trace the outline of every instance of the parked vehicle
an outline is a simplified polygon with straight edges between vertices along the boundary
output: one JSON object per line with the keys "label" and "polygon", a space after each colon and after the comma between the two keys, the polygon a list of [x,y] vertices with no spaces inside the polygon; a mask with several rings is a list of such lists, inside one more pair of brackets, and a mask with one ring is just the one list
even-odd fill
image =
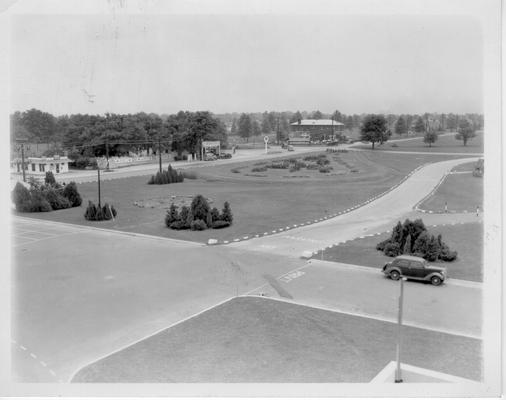
{"label": "parked vehicle", "polygon": [[288,151],[294,151],[294,149],[292,145],[288,145],[287,148]]}
{"label": "parked vehicle", "polygon": [[444,282],[448,277],[446,268],[431,265],[424,259],[420,257],[406,255],[402,255],[397,257],[391,262],[386,263],[382,269],[382,272],[393,280],[398,280],[402,277],[409,279],[431,282],[433,285],[437,286]]}
{"label": "parked vehicle", "polygon": [[205,155],[205,161],[212,161],[217,160],[217,156],[216,155],[212,153],[209,153]]}

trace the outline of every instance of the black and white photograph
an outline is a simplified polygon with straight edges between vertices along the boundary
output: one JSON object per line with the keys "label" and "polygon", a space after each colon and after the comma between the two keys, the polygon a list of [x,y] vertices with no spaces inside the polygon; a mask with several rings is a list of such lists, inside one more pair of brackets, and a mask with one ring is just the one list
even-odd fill
{"label": "black and white photograph", "polygon": [[501,42],[502,2],[498,0],[293,0],[176,0],[13,0],[0,3],[0,70],[4,170],[2,304],[0,396],[321,397],[498,397],[502,395],[503,238],[503,145],[501,119]]}

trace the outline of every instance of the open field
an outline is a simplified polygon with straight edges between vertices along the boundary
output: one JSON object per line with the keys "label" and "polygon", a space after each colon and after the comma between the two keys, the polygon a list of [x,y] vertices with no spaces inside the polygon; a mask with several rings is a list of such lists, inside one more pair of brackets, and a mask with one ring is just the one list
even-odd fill
{"label": "open field", "polygon": [[[394,143],[390,142],[387,142],[382,145],[375,144],[375,149],[379,150],[398,151],[428,152],[437,153],[483,153],[484,149],[484,143],[483,132],[477,132],[475,137],[468,141],[467,145],[465,147],[462,141],[455,139],[454,134],[445,136],[439,136],[437,141],[430,147],[423,142],[423,137],[415,138],[412,140],[399,141]],[[371,148],[371,144],[360,144],[353,147],[369,149]]]}
{"label": "open field", "polygon": [[[30,213],[22,216],[121,230],[201,242],[206,242],[210,238],[225,240],[262,233],[274,229],[321,217],[344,210],[390,188],[416,167],[423,164],[453,158],[446,156],[393,154],[378,152],[350,152],[338,154],[348,165],[352,165],[360,172],[331,176],[317,172],[322,178],[300,178],[246,177],[230,171],[238,167],[252,168],[255,162],[237,163],[199,168],[193,170],[202,177],[196,180],[186,179],[184,183],[165,185],[147,185],[148,176],[141,176],[110,180],[102,183],[102,202],[113,204],[118,211],[118,217],[114,220],[97,223],[86,221],[83,216],[88,199],[97,202],[97,183],[84,183],[77,186],[83,198],[83,206],[47,213]],[[184,196],[188,199],[195,194],[202,194],[212,201],[211,205],[221,209],[225,201],[229,201],[234,215],[234,224],[226,229],[195,232],[169,230],[164,223],[164,217],[174,195],[174,202]],[[143,207],[133,204],[155,203],[159,200],[166,202],[163,206]]]}
{"label": "open field", "polygon": [[[159,333],[81,369],[74,377],[73,382],[335,382],[368,382],[395,357],[395,346],[396,324],[256,297],[240,297],[227,302],[173,327]],[[481,379],[479,370],[481,341],[469,338],[410,327],[403,327],[403,362],[417,366],[476,380]]]}
{"label": "open field", "polygon": [[[458,251],[458,257],[456,261],[444,263],[436,263],[434,264],[447,267],[449,276],[451,278],[475,281],[480,282],[483,280],[483,227],[481,223],[468,223],[464,224],[451,225],[432,227],[434,226],[427,226],[428,231],[433,235],[442,234],[443,240],[453,250]],[[392,260],[393,258],[385,256],[382,252],[377,251],[375,247],[377,243],[390,237],[390,233],[383,233],[383,234],[375,236],[356,239],[323,251],[323,259],[327,261],[333,261],[377,268],[381,268],[387,262]],[[318,254],[315,258],[320,259],[322,254]]]}
{"label": "open field", "polygon": [[436,212],[444,212],[446,201],[449,212],[476,212],[476,207],[479,206],[481,212],[483,209],[483,196],[484,192],[483,183],[483,178],[473,176],[472,173],[460,173],[447,175],[445,179],[432,196],[419,205],[419,208],[423,210],[430,210]]}

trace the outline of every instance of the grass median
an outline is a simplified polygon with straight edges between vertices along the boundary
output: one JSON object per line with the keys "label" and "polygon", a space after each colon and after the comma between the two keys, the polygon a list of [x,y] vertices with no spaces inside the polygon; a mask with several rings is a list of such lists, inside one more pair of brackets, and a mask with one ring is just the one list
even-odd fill
{"label": "grass median", "polygon": [[[441,233],[444,242],[453,250],[458,251],[458,257],[456,261],[443,263],[439,262],[433,264],[447,267],[450,278],[483,282],[483,225],[479,223],[468,223],[435,227],[427,226],[429,233],[436,235]],[[358,238],[323,251],[323,260],[338,262],[378,268],[382,268],[385,263],[394,259],[386,256],[375,248],[377,243],[390,237],[390,232],[370,237]],[[318,258],[322,257],[319,253]]]}

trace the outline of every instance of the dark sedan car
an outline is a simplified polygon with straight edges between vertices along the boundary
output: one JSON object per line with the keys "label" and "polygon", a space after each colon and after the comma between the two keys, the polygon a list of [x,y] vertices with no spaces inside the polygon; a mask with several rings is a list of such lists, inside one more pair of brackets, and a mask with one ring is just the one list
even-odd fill
{"label": "dark sedan car", "polygon": [[444,282],[448,278],[446,268],[430,265],[425,259],[414,256],[402,255],[395,258],[392,262],[388,262],[383,268],[382,270],[384,274],[394,280],[399,280],[401,276],[410,279],[430,282],[434,285],[437,286]]}

